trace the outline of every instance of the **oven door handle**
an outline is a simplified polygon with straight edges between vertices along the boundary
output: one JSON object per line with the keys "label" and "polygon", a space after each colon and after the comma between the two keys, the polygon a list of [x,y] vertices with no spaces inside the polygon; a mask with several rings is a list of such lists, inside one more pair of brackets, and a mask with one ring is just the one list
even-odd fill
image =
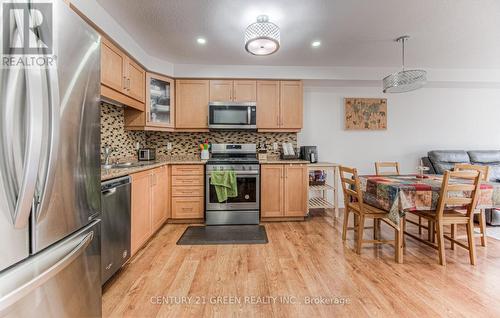
{"label": "oven door handle", "polygon": [[251,125],[252,124],[251,121],[251,108],[253,108],[249,106],[248,108],[247,106],[247,125]]}
{"label": "oven door handle", "polygon": [[[236,176],[248,176],[252,177],[257,176],[259,175],[259,171],[235,171]],[[211,172],[207,172],[206,175],[209,176],[211,175]]]}

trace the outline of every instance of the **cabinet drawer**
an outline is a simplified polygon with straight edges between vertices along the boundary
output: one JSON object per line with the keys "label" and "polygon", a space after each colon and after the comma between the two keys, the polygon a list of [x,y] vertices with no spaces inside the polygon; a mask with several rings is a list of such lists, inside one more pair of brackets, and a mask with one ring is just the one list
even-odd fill
{"label": "cabinet drawer", "polygon": [[172,175],[174,176],[199,175],[203,175],[204,171],[204,166],[202,165],[173,165],[172,168]]}
{"label": "cabinet drawer", "polygon": [[176,186],[172,188],[172,196],[177,197],[203,197],[204,195],[204,187],[202,186]]}
{"label": "cabinet drawer", "polygon": [[172,200],[172,214],[174,219],[202,218],[204,217],[204,211],[203,207],[204,199],[203,197],[173,197]]}
{"label": "cabinet drawer", "polygon": [[194,175],[195,176],[172,176],[172,186],[203,186],[204,182],[204,178],[203,174],[198,176]]}

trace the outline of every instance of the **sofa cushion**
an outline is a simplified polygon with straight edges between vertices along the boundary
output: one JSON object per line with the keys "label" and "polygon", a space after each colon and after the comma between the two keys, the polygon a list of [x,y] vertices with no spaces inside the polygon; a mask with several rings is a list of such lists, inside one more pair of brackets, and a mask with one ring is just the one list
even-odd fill
{"label": "sofa cushion", "polygon": [[500,180],[500,150],[483,150],[479,151],[468,151],[468,153],[472,164],[486,165],[490,166],[490,180],[495,181]]}
{"label": "sofa cushion", "polygon": [[437,174],[443,174],[444,171],[453,169],[456,163],[470,163],[469,156],[466,151],[460,150],[436,150],[428,152],[428,156]]}
{"label": "sofa cushion", "polygon": [[496,166],[490,166],[490,180],[493,181],[500,182],[500,165]]}
{"label": "sofa cushion", "polygon": [[500,164],[500,151],[498,150],[485,150],[483,151],[468,151],[468,154],[472,163],[479,163],[490,164],[488,163],[496,164]]}

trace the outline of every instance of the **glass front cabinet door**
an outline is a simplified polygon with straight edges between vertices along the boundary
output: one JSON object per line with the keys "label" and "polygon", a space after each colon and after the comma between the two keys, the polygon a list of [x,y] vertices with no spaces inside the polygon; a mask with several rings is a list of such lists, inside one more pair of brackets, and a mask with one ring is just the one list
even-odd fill
{"label": "glass front cabinet door", "polygon": [[174,80],[167,77],[151,73],[147,73],[146,82],[147,99],[146,102],[146,125],[152,127],[157,127],[174,128],[174,102],[175,98],[174,93]]}

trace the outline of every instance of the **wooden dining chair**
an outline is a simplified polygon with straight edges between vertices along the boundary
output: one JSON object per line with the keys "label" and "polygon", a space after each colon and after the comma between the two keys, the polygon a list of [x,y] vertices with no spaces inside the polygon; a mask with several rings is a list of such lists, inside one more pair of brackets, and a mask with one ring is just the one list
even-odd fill
{"label": "wooden dining chair", "polygon": [[[445,171],[443,178],[437,209],[434,211],[411,211],[407,212],[420,216],[425,219],[429,220],[435,225],[437,238],[437,244],[424,240],[417,236],[407,232],[405,234],[438,250],[439,262],[442,265],[446,265],[444,240],[445,238],[462,247],[469,251],[470,262],[473,266],[476,262],[473,229],[473,215],[477,203],[480,190],[481,173],[476,171]],[[462,224],[466,226],[467,232],[467,245],[443,233],[443,227],[446,225],[454,226]],[[457,193],[463,193],[463,196],[457,196]],[[452,178],[454,183],[449,183]],[[464,183],[459,183],[461,178]]]}
{"label": "wooden dining chair", "polygon": [[[454,167],[454,171],[477,171],[481,172],[482,176],[482,181],[486,183],[489,179],[489,166],[477,165],[470,164],[464,163],[457,163]],[[473,213],[478,215],[479,223],[479,227],[480,233],[476,236],[480,236],[482,246],[487,246],[486,229],[485,209],[476,209]],[[454,236],[456,228],[452,227],[452,237]],[[452,241],[452,249],[455,247]]]}
{"label": "wooden dining chair", "polygon": [[[356,253],[361,254],[362,243],[391,244],[395,245],[395,260],[398,264],[403,262],[403,254],[402,250],[403,234],[402,228],[393,222],[388,217],[388,212],[364,203],[359,177],[356,169],[342,166],[339,169],[341,182],[344,195],[344,199],[345,209],[342,236],[342,240],[346,241],[347,230],[356,230],[357,237],[356,240]],[[363,238],[365,227],[365,219],[373,219],[375,225],[375,220],[380,220],[392,227],[395,231],[395,240],[383,240],[374,238],[373,240],[366,240]],[[349,228],[349,215],[351,211],[358,220],[353,228]]]}
{"label": "wooden dining chair", "polygon": [[[400,169],[399,162],[375,162],[375,168],[376,174],[377,176],[400,175]],[[418,229],[419,234],[422,234],[422,229],[426,229],[429,232],[430,222],[428,222],[427,226],[423,225],[422,222],[421,217],[418,217],[418,223],[415,221],[408,219],[407,222],[415,225],[419,228]],[[374,226],[379,226],[376,224],[374,224]]]}
{"label": "wooden dining chair", "polygon": [[[376,175],[379,176],[400,175],[400,169],[399,162],[375,162],[375,167]],[[380,220],[378,220],[378,221],[374,219],[374,236],[377,231],[380,231]],[[414,222],[409,221],[412,223]]]}
{"label": "wooden dining chair", "polygon": [[[375,162],[375,168],[376,174],[377,176],[392,175],[400,175],[400,167],[398,162]],[[389,169],[386,168],[391,168]]]}

